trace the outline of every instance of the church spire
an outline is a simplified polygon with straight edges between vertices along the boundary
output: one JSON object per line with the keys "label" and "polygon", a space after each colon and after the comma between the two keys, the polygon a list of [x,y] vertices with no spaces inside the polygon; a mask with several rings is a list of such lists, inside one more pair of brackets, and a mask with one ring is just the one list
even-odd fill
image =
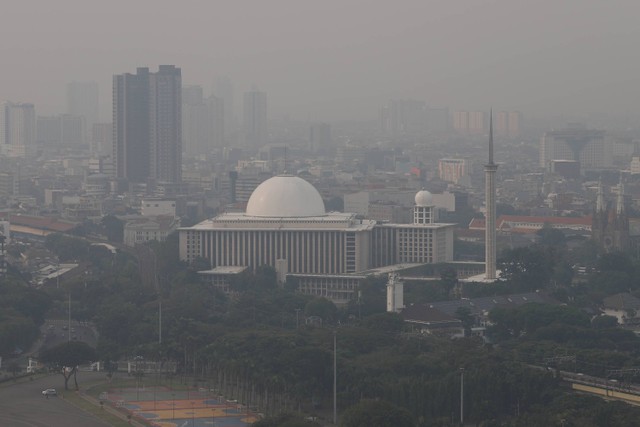
{"label": "church spire", "polygon": [[604,201],[604,196],[603,191],[602,180],[600,176],[598,183],[598,186],[596,204],[596,212],[602,212],[605,210]]}
{"label": "church spire", "polygon": [[622,174],[620,176],[620,180],[618,190],[616,212],[618,216],[624,212],[624,196],[625,191],[623,179]]}

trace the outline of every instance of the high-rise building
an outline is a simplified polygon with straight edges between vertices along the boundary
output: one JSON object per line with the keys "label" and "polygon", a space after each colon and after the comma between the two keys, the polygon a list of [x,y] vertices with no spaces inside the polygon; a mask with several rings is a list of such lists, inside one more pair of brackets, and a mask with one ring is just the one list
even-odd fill
{"label": "high-rise building", "polygon": [[330,150],[331,142],[331,126],[326,123],[315,123],[310,126],[309,147],[311,152],[314,153],[322,152],[326,153]]}
{"label": "high-rise building", "polygon": [[223,98],[213,95],[212,95],[204,101],[208,109],[208,132],[210,143],[208,149],[215,148],[222,148],[225,144],[226,114],[225,101]]}
{"label": "high-rise building", "polygon": [[423,133],[426,129],[426,103],[422,101],[410,99],[400,99],[398,100],[391,100],[386,106],[382,108],[380,117],[381,125],[381,130],[392,135]]}
{"label": "high-rise building", "polygon": [[95,123],[92,128],[91,147],[92,152],[101,155],[111,155],[113,150],[113,127],[112,123]]}
{"label": "high-rise building", "polygon": [[197,85],[185,86],[182,89],[182,139],[184,151],[187,155],[194,155],[206,152],[207,148],[209,135],[208,134],[209,118],[208,109],[204,102],[202,86]]}
{"label": "high-rise building", "polygon": [[37,141],[48,146],[54,145],[63,145],[78,146],[84,143],[86,135],[85,118],[86,117],[68,114],[62,114],[54,116],[37,116]]}
{"label": "high-rise building", "polygon": [[543,168],[548,168],[552,160],[571,160],[579,162],[581,169],[601,169],[613,166],[613,153],[611,140],[606,135],[604,130],[591,130],[581,126],[574,125],[566,129],[546,132],[540,142],[540,161],[539,166]]}
{"label": "high-rise building", "polygon": [[469,175],[469,164],[468,160],[464,159],[458,159],[446,158],[444,159],[440,159],[438,164],[439,176],[441,180],[458,184],[461,180],[465,176]]}
{"label": "high-rise building", "polygon": [[184,151],[189,155],[207,154],[215,147],[222,147],[224,144],[224,104],[222,99],[212,95],[205,99],[203,95],[203,90],[201,86],[183,86],[182,100],[183,140]]}
{"label": "high-rise building", "polygon": [[85,119],[85,140],[89,140],[93,124],[99,122],[99,88],[97,83],[92,81],[84,82],[79,82],[75,81],[67,84],[67,113],[74,116],[83,116]]}
{"label": "high-rise building", "polygon": [[483,133],[485,130],[485,113],[481,111],[474,111],[469,113],[469,127],[468,129],[469,133]]}
{"label": "high-rise building", "polygon": [[231,79],[227,76],[218,76],[215,81],[213,93],[216,97],[222,99],[223,105],[224,131],[227,132],[224,136],[231,132],[236,130],[235,110],[234,95],[234,88]]}
{"label": "high-rise building", "polygon": [[34,105],[29,103],[21,103],[5,102],[0,105],[0,148],[4,154],[12,157],[25,155],[35,148],[36,134],[36,118]]}
{"label": "high-rise building", "polygon": [[522,114],[517,111],[502,111],[496,113],[495,128],[496,135],[504,137],[516,138],[520,136],[522,125]]}
{"label": "high-rise building", "polygon": [[159,72],[153,73],[147,68],[138,68],[136,74],[115,75],[113,79],[113,124],[114,162],[117,177],[134,182],[145,182],[149,180],[171,183],[180,182],[182,165],[182,133],[181,70],[172,65],[159,65]]}
{"label": "high-rise building", "polygon": [[481,111],[455,111],[453,114],[453,126],[454,130],[463,133],[483,133],[485,130],[485,113]]}
{"label": "high-rise building", "polygon": [[453,128],[455,131],[467,133],[468,132],[469,120],[468,111],[455,111],[453,114]]}
{"label": "high-rise building", "polygon": [[267,142],[267,93],[253,90],[244,94],[243,111],[243,126],[245,142],[246,146],[252,148],[259,148]]}

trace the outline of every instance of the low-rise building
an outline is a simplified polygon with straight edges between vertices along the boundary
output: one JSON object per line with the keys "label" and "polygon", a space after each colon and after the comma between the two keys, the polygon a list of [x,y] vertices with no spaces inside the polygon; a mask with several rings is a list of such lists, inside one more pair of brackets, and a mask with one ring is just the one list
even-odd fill
{"label": "low-rise building", "polygon": [[132,247],[138,244],[150,241],[165,241],[168,235],[177,229],[179,225],[179,221],[171,216],[158,216],[154,217],[141,217],[127,221],[124,227],[124,244]]}

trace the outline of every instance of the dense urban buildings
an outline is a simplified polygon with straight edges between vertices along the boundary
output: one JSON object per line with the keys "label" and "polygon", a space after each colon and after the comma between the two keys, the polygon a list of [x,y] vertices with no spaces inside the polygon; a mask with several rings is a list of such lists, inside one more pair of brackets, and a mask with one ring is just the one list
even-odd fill
{"label": "dense urban buildings", "polygon": [[380,109],[380,130],[384,133],[394,136],[403,135],[412,135],[434,132],[445,132],[448,130],[449,116],[449,110],[446,108],[436,108],[427,106],[426,102],[412,99],[389,100],[388,104]]}
{"label": "dense urban buildings", "polygon": [[91,134],[93,125],[100,121],[99,110],[99,87],[97,82],[81,82],[75,81],[67,84],[67,114],[74,116],[80,116],[84,117],[85,127],[85,133],[83,137],[86,141]]}
{"label": "dense urban buildings", "polygon": [[158,72],[149,72],[149,68],[138,68],[136,74],[115,75],[113,79],[113,135],[114,150],[113,154],[117,177],[132,182],[142,183],[148,181],[174,183],[181,182],[182,164],[182,133],[181,70],[172,65],[160,65]]}

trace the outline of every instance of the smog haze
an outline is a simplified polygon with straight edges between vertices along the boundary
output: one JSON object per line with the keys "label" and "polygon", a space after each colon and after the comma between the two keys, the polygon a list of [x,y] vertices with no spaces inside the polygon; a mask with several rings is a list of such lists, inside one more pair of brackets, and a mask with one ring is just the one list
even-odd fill
{"label": "smog haze", "polygon": [[102,120],[110,119],[110,96],[112,75],[158,64],[175,64],[182,68],[184,84],[202,84],[209,92],[216,76],[229,75],[239,93],[254,85],[269,93],[271,117],[289,116],[298,119],[328,120],[349,119],[374,119],[378,107],[391,98],[425,99],[429,105],[468,109],[485,108],[489,105],[536,115],[573,113],[584,114],[603,112],[637,117],[640,91],[640,59],[635,51],[640,32],[637,22],[640,4],[634,1],[607,2],[587,0],[559,2],[510,0],[478,1],[328,1],[316,2],[293,0],[249,1],[104,1],[60,0],[7,3],[0,19],[0,49],[3,67],[0,99],[36,103],[39,113],[54,113],[64,110],[64,86],[71,81],[97,81],[100,86]]}

